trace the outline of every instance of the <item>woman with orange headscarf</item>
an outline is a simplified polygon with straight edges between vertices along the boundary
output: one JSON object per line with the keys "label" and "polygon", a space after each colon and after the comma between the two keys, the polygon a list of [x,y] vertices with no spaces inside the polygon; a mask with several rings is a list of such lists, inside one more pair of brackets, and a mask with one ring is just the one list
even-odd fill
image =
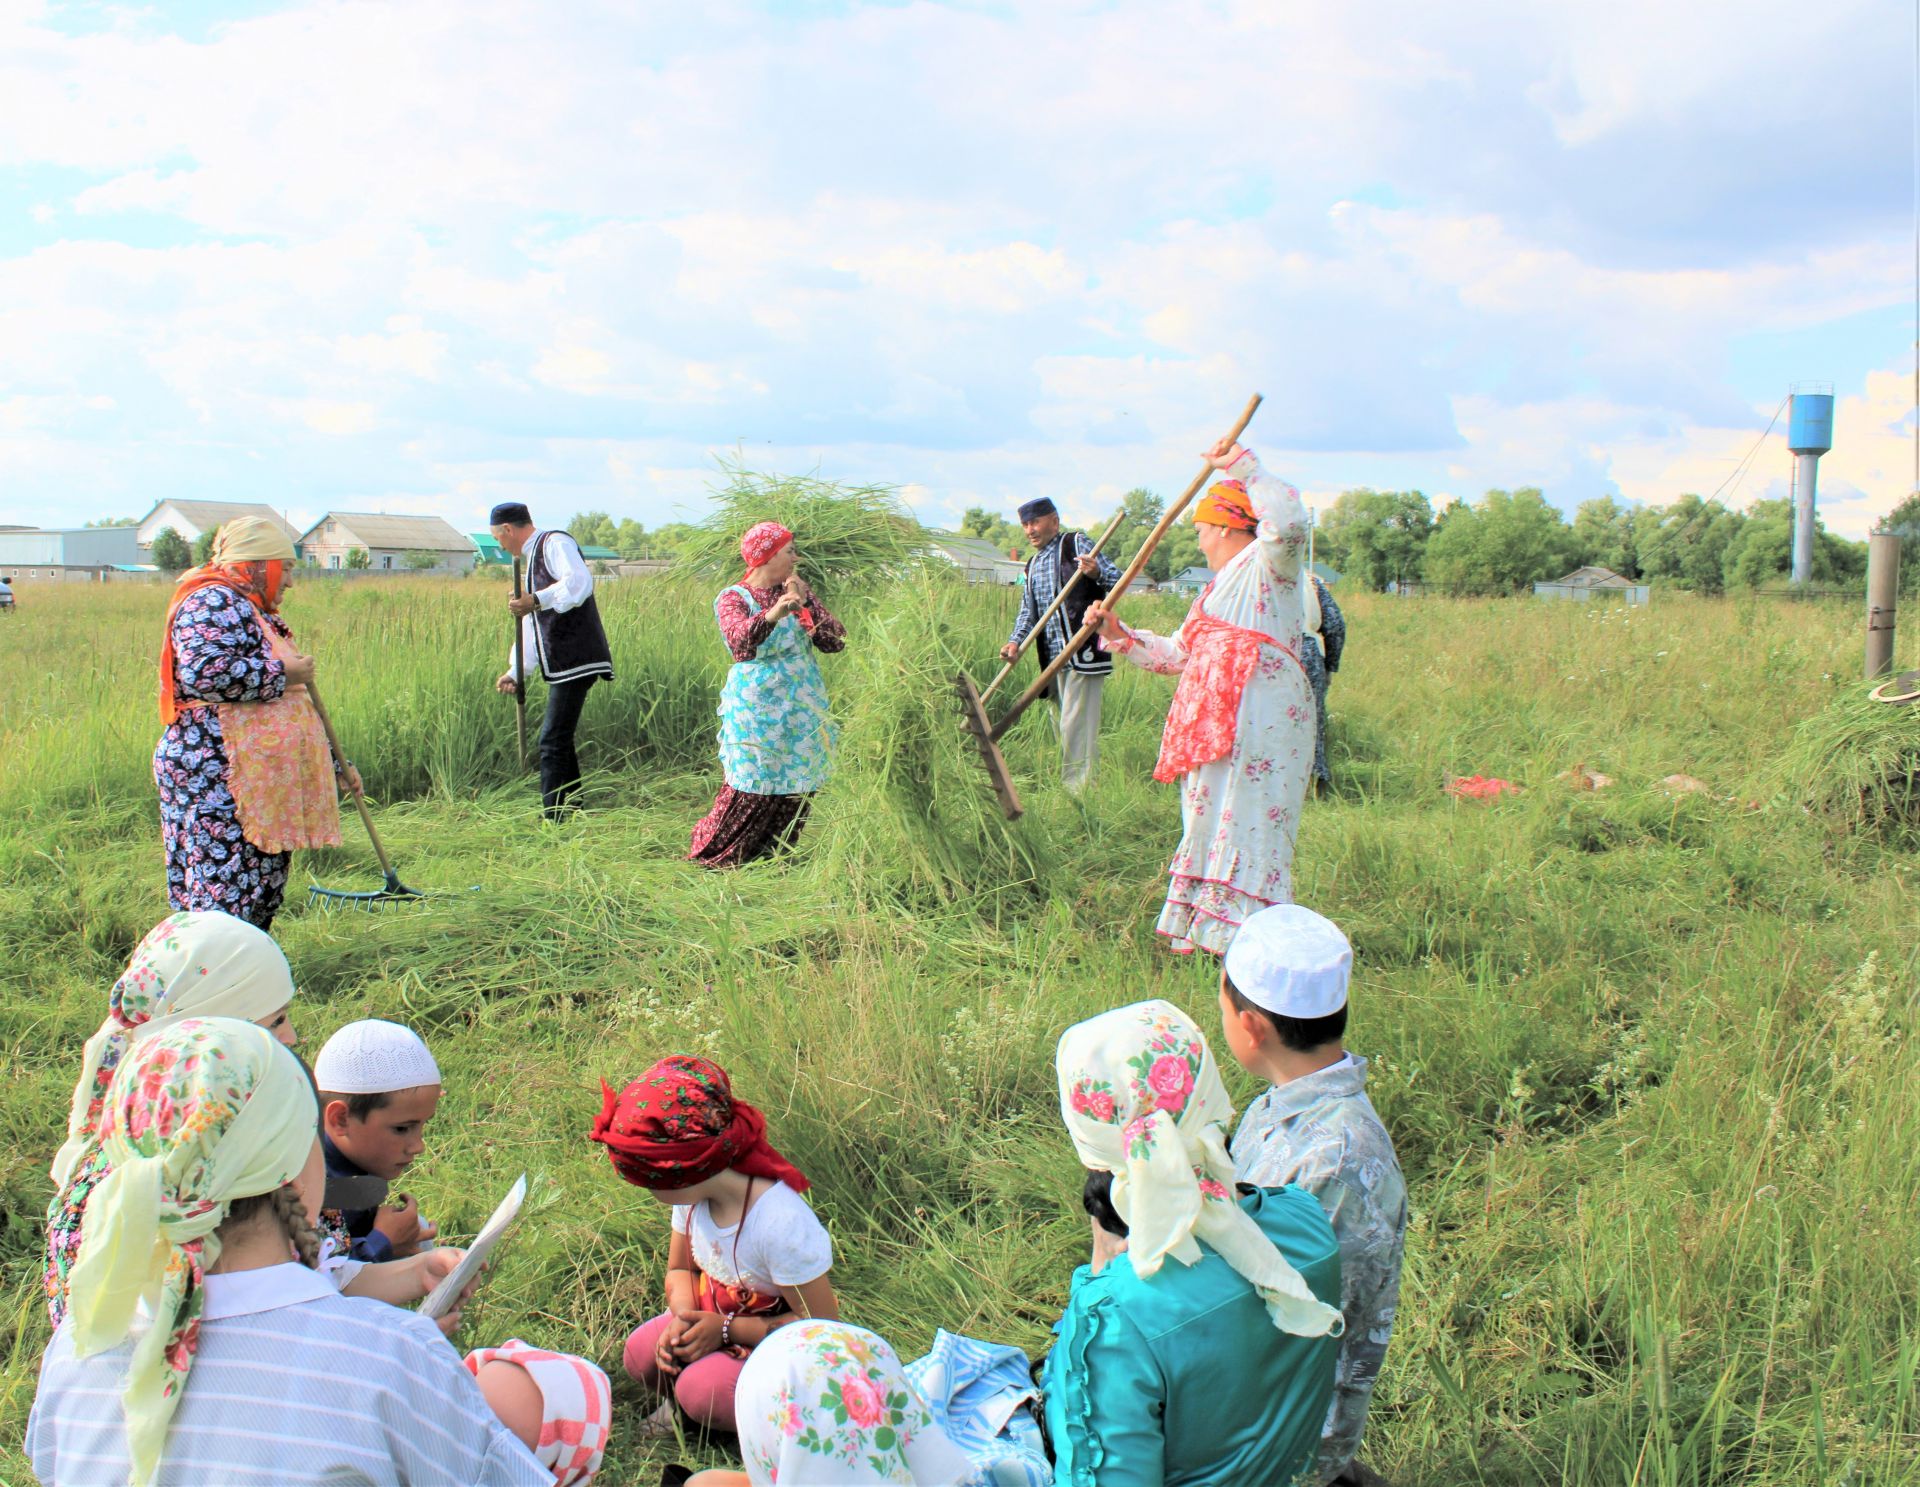
{"label": "woman with orange headscarf", "polygon": [[298,651],[278,610],[296,555],[284,530],[261,517],[239,517],[220,527],[209,563],[183,574],[169,607],[159,664],[159,712],[165,729],[154,754],[170,902],[176,910],[223,911],[268,930],[284,896],[292,849],[341,843],[337,793],[341,785],[358,793],[361,781],[350,763],[334,760],[305,685],[314,679],[314,660]]}
{"label": "woman with orange headscarf", "polygon": [[1178,952],[1224,953],[1240,923],[1265,906],[1292,900],[1291,862],[1298,822],[1313,764],[1316,713],[1313,692],[1299,657],[1304,603],[1300,590],[1308,527],[1297,489],[1264,473],[1250,450],[1224,440],[1205,456],[1227,478],[1211,485],[1194,512],[1199,545],[1214,576],[1176,632],[1166,637],[1126,627],[1099,605],[1089,607],[1087,620],[1100,625],[1104,643],[1144,669],[1180,676],[1155,771],[1156,781],[1182,780],[1183,837],[1170,866],[1170,888],[1157,928]]}

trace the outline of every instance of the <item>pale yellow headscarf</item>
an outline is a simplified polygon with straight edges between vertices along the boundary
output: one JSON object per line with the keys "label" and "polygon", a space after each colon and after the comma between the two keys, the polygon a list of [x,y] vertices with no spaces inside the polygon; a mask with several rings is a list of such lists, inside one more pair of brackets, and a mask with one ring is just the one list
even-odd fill
{"label": "pale yellow headscarf", "polygon": [[295,560],[294,546],[283,527],[263,517],[244,515],[229,519],[218,528],[209,561],[215,566],[244,561]]}
{"label": "pale yellow headscarf", "polygon": [[301,1172],[317,1138],[318,1112],[308,1075],[293,1054],[262,1028],[233,1018],[186,1019],[133,1046],[113,1077],[102,1118],[102,1147],[113,1167],[89,1200],[79,1256],[70,1274],[68,1319],[77,1358],[117,1346],[129,1337],[142,1308],[151,1321],[133,1347],[123,1399],[130,1462],[129,1487],[148,1487],[159,1469],[169,1426],[184,1390],[198,1344],[204,1275],[221,1253],[217,1230],[233,1200],[273,1192]]}
{"label": "pale yellow headscarf", "polygon": [[182,911],[169,915],[143,939],[110,992],[108,1016],[85,1044],[82,1071],[71,1100],[67,1139],[54,1158],[50,1174],[56,1186],[64,1188],[97,1127],[106,1087],[127,1047],[189,1016],[219,1016],[259,1022],[290,1002],[296,991],[285,955],[265,930],[219,911]]}
{"label": "pale yellow headscarf", "polygon": [[1083,1164],[1113,1174],[1111,1197],[1115,1210],[1128,1226],[1127,1257],[1138,1276],[1152,1277],[1168,1257],[1190,1266],[1202,1260],[1201,1238],[1259,1292],[1277,1329],[1303,1337],[1336,1334],[1344,1327],[1341,1311],[1317,1299],[1300,1274],[1235,1199],[1233,1166],[1225,1147],[1224,1127],[1234,1111],[1205,1037],[1186,1014],[1162,999],[1117,1009],[1075,1025],[1064,1032],[1055,1056],[1063,1119]]}

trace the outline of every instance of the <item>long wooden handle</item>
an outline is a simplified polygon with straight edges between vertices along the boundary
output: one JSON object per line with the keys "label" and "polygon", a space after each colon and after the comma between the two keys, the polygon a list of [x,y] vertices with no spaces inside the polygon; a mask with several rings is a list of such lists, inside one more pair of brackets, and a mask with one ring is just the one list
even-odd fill
{"label": "long wooden handle", "polygon": [[[1103,602],[1109,610],[1130,586],[1165,535],[1214,471],[1210,462],[1205,464],[1176,503],[1171,505],[1144,541],[1135,557]],[[1084,625],[1066,647],[1015,702],[1005,716],[993,727],[990,737],[996,742],[1043,692],[1076,651],[1096,632],[1096,625]],[[1227,443],[1237,442],[1262,402],[1262,395],[1256,392],[1227,436]]]}
{"label": "long wooden handle", "polygon": [[[1080,581],[1084,574],[1076,569],[1049,607],[1021,642],[1014,658],[1007,662],[980,696],[982,706],[1018,664],[1028,648],[1033,645],[1053,615]],[[1125,520],[1128,511],[1123,506],[1094,544],[1090,554],[1097,556]]]}
{"label": "long wooden handle", "polygon": [[[526,712],[524,638],[524,619],[516,614],[513,618],[515,630],[514,644],[516,681],[515,700],[517,708],[517,768],[524,770],[526,763]],[[514,563],[513,596],[517,599],[522,596],[522,560],[516,556]]]}
{"label": "long wooden handle", "polygon": [[[314,682],[308,681],[305,685],[310,699],[321,724],[334,758],[344,769],[346,757]],[[349,791],[353,798],[384,874],[390,880],[394,874],[361,792]]]}

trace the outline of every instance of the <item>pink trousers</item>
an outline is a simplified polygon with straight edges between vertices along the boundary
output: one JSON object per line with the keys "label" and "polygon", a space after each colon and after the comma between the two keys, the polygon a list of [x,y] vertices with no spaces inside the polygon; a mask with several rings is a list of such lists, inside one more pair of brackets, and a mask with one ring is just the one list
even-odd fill
{"label": "pink trousers", "polygon": [[683,1368],[677,1375],[663,1375],[656,1362],[655,1352],[659,1339],[673,1318],[671,1313],[662,1313],[634,1330],[624,1347],[623,1366],[630,1377],[664,1394],[669,1384],[678,1407],[699,1427],[729,1432],[736,1432],[735,1390],[745,1362],[724,1352],[715,1352]]}

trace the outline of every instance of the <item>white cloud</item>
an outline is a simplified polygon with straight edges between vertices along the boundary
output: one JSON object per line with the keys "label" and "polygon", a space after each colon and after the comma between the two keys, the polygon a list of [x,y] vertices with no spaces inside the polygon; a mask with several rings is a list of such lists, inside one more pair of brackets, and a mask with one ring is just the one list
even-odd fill
{"label": "white cloud", "polygon": [[[78,175],[34,188],[32,248],[0,260],[0,413],[20,425],[0,460],[0,516],[256,484],[266,466],[315,509],[380,497],[431,502],[461,526],[500,494],[658,518],[702,492],[709,452],[742,442],[758,463],[909,482],[930,514],[1052,491],[1090,521],[1133,484],[1177,488],[1197,448],[1261,388],[1260,441],[1314,493],[1362,483],[1453,490],[1540,482],[1566,503],[1611,487],[1652,500],[1715,482],[1753,437],[1755,385],[1826,372],[1842,385],[1830,515],[1841,529],[1904,472],[1887,347],[1905,344],[1905,182],[1873,152],[1834,152],[1832,139],[1905,136],[1904,18],[1860,0],[1807,10],[1706,0],[1675,13],[1649,2],[1302,8],[1239,0],[1003,9],[858,4],[802,16],[742,0],[697,7],[536,7],[519,0],[335,0],[233,19],[191,41],[169,34],[165,7],[125,12],[97,34],[63,35],[33,5],[0,4],[0,164]],[[1816,347],[1825,365],[1755,369],[1754,337]]]}

